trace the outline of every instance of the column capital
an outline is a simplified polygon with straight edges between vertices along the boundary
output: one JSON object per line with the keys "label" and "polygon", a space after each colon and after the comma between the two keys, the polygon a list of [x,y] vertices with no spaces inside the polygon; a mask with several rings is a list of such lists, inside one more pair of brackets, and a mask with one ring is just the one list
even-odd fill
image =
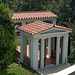
{"label": "column capital", "polygon": [[20,36],[23,36],[27,38],[27,36],[26,36],[21,33],[20,32]]}
{"label": "column capital", "polygon": [[67,34],[65,35],[63,36],[65,37],[69,37],[69,35]]}
{"label": "column capital", "polygon": [[51,39],[53,37],[48,37],[48,39]]}
{"label": "column capital", "polygon": [[38,41],[40,39],[38,38],[33,38],[34,41]]}
{"label": "column capital", "polygon": [[41,38],[41,40],[44,40],[46,38]]}
{"label": "column capital", "polygon": [[57,38],[60,38],[62,36],[57,36]]}

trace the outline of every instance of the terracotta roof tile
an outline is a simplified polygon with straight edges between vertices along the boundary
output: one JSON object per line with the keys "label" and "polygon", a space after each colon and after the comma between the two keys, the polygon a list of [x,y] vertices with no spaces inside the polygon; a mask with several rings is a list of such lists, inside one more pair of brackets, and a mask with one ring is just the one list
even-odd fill
{"label": "terracotta roof tile", "polygon": [[41,32],[49,29],[54,27],[57,28],[69,30],[71,31],[72,29],[60,26],[48,23],[36,20],[37,21],[35,21],[32,23],[22,26],[21,25],[18,29],[31,35],[34,35]]}
{"label": "terracotta roof tile", "polygon": [[53,13],[49,11],[32,11],[28,12],[14,12],[13,15],[12,19],[19,20],[30,19],[34,19],[47,18],[53,18],[57,17],[55,18],[59,17]]}

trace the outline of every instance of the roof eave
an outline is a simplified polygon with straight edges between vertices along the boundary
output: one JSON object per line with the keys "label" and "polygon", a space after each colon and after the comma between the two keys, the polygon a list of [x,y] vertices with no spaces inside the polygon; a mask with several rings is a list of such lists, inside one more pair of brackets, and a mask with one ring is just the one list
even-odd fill
{"label": "roof eave", "polygon": [[58,16],[54,17],[50,17],[46,18],[22,18],[24,19],[20,18],[16,19],[18,18],[12,18],[12,20],[17,20],[15,21],[22,20],[32,20],[37,19],[35,20],[42,19],[47,19],[54,18],[58,18]]}

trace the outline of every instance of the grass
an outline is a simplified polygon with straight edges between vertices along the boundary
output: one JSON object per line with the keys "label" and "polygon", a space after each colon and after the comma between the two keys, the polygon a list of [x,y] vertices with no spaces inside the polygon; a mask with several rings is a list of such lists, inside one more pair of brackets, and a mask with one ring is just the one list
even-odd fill
{"label": "grass", "polygon": [[13,63],[14,64],[11,64],[10,68],[8,68],[3,70],[2,71],[0,67],[0,75],[41,75],[39,74],[34,70],[28,66],[27,65],[19,66],[17,64]]}

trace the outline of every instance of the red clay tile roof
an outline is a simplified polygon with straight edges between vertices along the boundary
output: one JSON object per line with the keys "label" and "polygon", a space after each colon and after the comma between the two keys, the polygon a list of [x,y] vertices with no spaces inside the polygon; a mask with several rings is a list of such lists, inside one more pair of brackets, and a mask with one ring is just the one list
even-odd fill
{"label": "red clay tile roof", "polygon": [[19,20],[30,19],[34,19],[47,18],[57,18],[58,16],[49,11],[31,11],[29,12],[14,12],[13,15],[12,19]]}
{"label": "red clay tile roof", "polygon": [[35,21],[32,23],[22,26],[21,25],[18,29],[31,35],[35,35],[36,34],[44,31],[54,27],[57,28],[69,30],[73,30],[72,29],[60,26],[48,23],[36,20],[37,21]]}

